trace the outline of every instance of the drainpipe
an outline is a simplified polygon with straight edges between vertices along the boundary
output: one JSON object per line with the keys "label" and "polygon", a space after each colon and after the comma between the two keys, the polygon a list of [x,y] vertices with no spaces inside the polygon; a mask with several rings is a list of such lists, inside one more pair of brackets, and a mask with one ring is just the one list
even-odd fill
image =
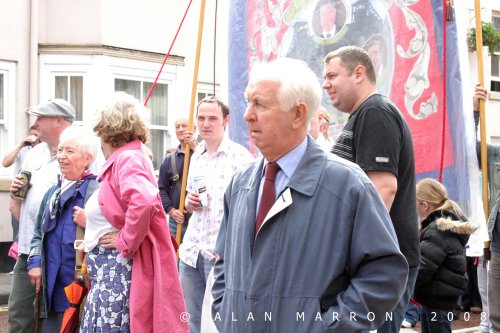
{"label": "drainpipe", "polygon": [[29,59],[29,106],[32,106],[38,104],[38,0],[30,0],[30,36]]}

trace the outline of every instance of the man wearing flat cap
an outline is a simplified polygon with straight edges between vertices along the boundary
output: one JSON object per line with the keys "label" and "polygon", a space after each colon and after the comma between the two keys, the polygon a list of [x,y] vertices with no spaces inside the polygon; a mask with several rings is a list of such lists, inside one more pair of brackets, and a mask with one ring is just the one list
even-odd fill
{"label": "man wearing flat cap", "polygon": [[[11,292],[8,303],[8,311],[9,315],[8,324],[9,333],[34,332],[34,313],[35,287],[31,284],[27,270],[27,260],[30,248],[30,244],[42,198],[47,190],[57,183],[57,175],[59,171],[59,165],[56,157],[61,131],[70,126],[75,118],[75,111],[72,105],[63,99],[50,100],[30,109],[28,113],[37,117],[35,124],[39,129],[42,142],[30,150],[23,161],[22,170],[31,171],[31,186],[24,201],[13,199],[10,206],[12,214],[19,220],[19,232],[18,236],[19,256],[14,269],[12,281]],[[21,177],[15,176],[10,189],[11,194],[16,193],[22,185]]]}

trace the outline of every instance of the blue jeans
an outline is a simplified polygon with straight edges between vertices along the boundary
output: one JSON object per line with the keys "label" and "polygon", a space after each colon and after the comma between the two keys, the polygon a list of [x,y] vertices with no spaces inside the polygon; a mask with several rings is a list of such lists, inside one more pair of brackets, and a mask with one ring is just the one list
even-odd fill
{"label": "blue jeans", "polygon": [[417,325],[416,324],[420,319],[420,306],[418,306],[414,304],[411,302],[409,302],[408,305],[405,316],[405,319],[413,325]]}
{"label": "blue jeans", "polygon": [[[176,237],[177,229],[177,223],[173,218],[169,217],[169,229],[171,234],[175,237]],[[186,221],[182,224],[181,235],[181,242],[180,240],[181,244],[188,225],[188,220],[184,220]]]}
{"label": "blue jeans", "polygon": [[197,267],[194,268],[186,264],[181,260],[179,264],[179,272],[181,284],[183,291],[186,309],[190,317],[188,322],[191,333],[200,333],[201,319],[202,305],[206,286],[206,282],[209,274],[214,265],[214,262],[209,262],[205,260],[203,256],[199,253],[197,261]]}
{"label": "blue jeans", "polygon": [[433,309],[422,305],[421,314],[421,333],[451,333],[451,322],[453,318],[452,310]]}
{"label": "blue jeans", "polygon": [[402,297],[399,302],[396,306],[392,311],[393,316],[392,320],[388,320],[376,331],[379,333],[384,333],[399,332],[401,327],[410,298],[413,293],[414,286],[416,281],[418,270],[418,266],[410,267],[408,277],[406,289]]}

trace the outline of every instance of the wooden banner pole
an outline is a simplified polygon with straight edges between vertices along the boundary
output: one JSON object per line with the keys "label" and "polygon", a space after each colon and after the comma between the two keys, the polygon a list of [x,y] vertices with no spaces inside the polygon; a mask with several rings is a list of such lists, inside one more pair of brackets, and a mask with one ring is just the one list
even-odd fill
{"label": "wooden banner pole", "polygon": [[[482,183],[482,194],[484,214],[487,222],[489,215],[489,205],[488,182],[487,146],[486,133],[486,126],[485,103],[483,100],[479,100],[480,124],[481,159]],[[476,45],[478,69],[478,80],[480,85],[484,88],[483,49],[482,28],[481,13],[480,0],[475,0],[475,15],[476,37]],[[489,248],[489,242],[485,242],[485,248]]]}
{"label": "wooden banner pole", "polygon": [[[192,85],[191,97],[189,113],[189,130],[193,131],[194,112],[195,104],[199,67],[202,39],[204,20],[205,5],[206,1],[205,0],[201,0],[199,23],[198,32],[196,52]],[[187,175],[189,166],[190,156],[190,146],[188,143],[186,146],[184,160],[184,165],[182,173],[181,194],[180,198],[179,209],[182,212],[184,212],[185,202],[185,198],[187,179]],[[181,241],[182,228],[183,224],[177,224],[176,239],[179,245]]]}

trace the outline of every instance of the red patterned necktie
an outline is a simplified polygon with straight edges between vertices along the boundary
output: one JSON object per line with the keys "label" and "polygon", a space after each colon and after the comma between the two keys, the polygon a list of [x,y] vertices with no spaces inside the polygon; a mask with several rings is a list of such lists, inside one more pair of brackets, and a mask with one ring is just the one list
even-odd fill
{"label": "red patterned necktie", "polygon": [[265,168],[264,183],[260,201],[260,203],[256,220],[255,234],[256,236],[263,222],[265,217],[273,205],[275,201],[275,186],[274,182],[276,175],[280,169],[279,165],[275,162],[269,162]]}

